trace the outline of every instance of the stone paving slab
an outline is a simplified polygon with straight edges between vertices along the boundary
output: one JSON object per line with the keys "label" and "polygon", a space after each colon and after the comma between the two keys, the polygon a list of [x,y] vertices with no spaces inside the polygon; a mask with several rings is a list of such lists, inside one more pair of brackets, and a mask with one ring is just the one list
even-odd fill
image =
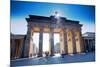
{"label": "stone paving slab", "polygon": [[85,54],[79,54],[71,55],[67,55],[63,57],[59,56],[60,57],[48,57],[34,58],[28,58],[24,59],[12,60],[11,62],[11,66],[24,66],[35,65],[39,65],[52,64],[57,64],[66,63],[70,63],[83,62],[90,62],[95,61],[95,53],[87,53]]}

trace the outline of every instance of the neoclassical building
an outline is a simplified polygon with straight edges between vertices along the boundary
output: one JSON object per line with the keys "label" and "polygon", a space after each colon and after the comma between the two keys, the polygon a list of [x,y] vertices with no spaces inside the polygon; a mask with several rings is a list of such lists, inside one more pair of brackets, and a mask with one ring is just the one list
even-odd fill
{"label": "neoclassical building", "polygon": [[51,17],[38,16],[34,15],[30,15],[28,16],[30,17],[26,18],[27,24],[27,34],[25,35],[15,35],[11,34],[11,59],[16,58],[24,58],[22,57],[26,58],[31,57],[34,55],[34,49],[36,49],[32,47],[34,47],[33,42],[35,39],[32,38],[32,37],[36,31],[37,32],[39,33],[39,48],[38,57],[42,57],[43,55],[43,33],[49,33],[49,56],[54,56],[54,33],[59,33],[60,37],[60,54],[72,54],[81,53],[85,52],[85,44],[83,42],[81,30],[82,24],[79,23],[79,21],[71,20],[64,17],[50,16]]}
{"label": "neoclassical building", "polygon": [[24,41],[25,37],[25,35],[15,35],[11,33],[10,38],[10,53],[11,59],[17,58],[21,58],[22,56],[22,52],[24,44],[25,39]]}
{"label": "neoclassical building", "polygon": [[83,43],[85,47],[84,50],[85,48],[85,52],[92,52],[90,51],[95,52],[95,33],[93,32],[87,32],[82,35],[83,41]]}

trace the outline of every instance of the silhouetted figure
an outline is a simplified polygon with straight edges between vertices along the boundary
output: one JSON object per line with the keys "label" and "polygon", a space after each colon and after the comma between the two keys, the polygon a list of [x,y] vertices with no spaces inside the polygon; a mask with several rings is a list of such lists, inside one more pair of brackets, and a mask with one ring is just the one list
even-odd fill
{"label": "silhouetted figure", "polygon": [[49,52],[47,52],[49,51],[45,52],[45,56],[48,57],[49,56]]}
{"label": "silhouetted figure", "polygon": [[63,49],[62,51],[62,55],[61,53],[62,58],[64,58],[65,54]]}

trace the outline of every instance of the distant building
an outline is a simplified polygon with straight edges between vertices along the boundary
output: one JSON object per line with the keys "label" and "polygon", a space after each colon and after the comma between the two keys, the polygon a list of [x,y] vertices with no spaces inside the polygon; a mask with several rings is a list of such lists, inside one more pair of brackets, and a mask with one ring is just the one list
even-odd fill
{"label": "distant building", "polygon": [[88,52],[95,51],[95,33],[93,32],[87,32],[82,35],[84,44],[85,46],[85,52]]}
{"label": "distant building", "polygon": [[11,55],[10,54],[11,59],[20,58],[22,57],[22,52],[24,48],[25,35],[17,35],[11,34],[10,37],[10,49],[11,47],[10,51]]}

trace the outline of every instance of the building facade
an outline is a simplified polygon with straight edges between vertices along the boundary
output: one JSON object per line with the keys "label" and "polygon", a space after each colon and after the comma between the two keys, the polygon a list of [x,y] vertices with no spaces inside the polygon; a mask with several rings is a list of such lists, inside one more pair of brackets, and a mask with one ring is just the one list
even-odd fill
{"label": "building facade", "polygon": [[[43,33],[49,33],[50,38],[49,39],[49,56],[54,56],[54,33],[59,33],[60,35],[60,54],[71,54],[82,53],[86,51],[86,49],[87,49],[85,44],[83,40],[81,30],[82,24],[79,23],[79,21],[71,20],[68,19],[63,17],[59,17],[53,16],[47,17],[41,16],[29,15],[29,18],[26,18],[27,24],[28,24],[27,27],[27,34],[23,36],[17,35],[17,37],[12,37],[15,35],[11,35],[11,58],[16,58],[16,57],[20,58],[25,57],[23,58],[28,58],[33,56],[35,54],[34,51],[35,48],[32,47],[34,47],[33,42],[34,39],[32,37],[36,31],[37,32],[39,33],[39,50],[38,57],[42,57],[43,55]],[[13,49],[15,49],[16,52],[15,53]],[[17,44],[19,46],[14,46]],[[84,39],[86,39],[85,36]]]}
{"label": "building facade", "polygon": [[10,54],[11,59],[21,58],[22,57],[22,53],[24,46],[23,48],[24,44],[23,46],[24,42],[24,39],[25,35],[17,35],[11,34],[10,38],[11,36],[10,43],[10,52],[11,56]]}
{"label": "building facade", "polygon": [[83,41],[85,48],[85,52],[95,52],[95,33],[93,32],[87,32],[82,35],[83,39]]}

